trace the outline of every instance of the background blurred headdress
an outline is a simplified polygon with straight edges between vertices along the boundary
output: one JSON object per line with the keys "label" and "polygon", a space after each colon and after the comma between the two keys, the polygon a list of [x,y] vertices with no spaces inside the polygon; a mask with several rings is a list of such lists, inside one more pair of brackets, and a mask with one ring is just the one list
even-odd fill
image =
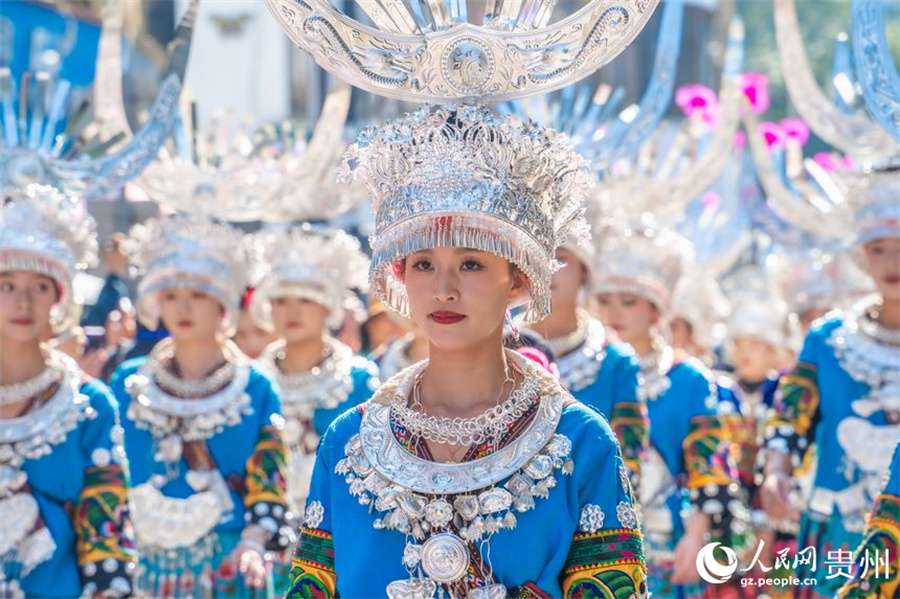
{"label": "background blurred headdress", "polygon": [[681,277],[692,260],[692,248],[690,242],[678,233],[658,225],[648,214],[641,219],[612,233],[600,245],[595,269],[596,277],[593,292],[597,295],[608,293],[628,293],[642,297],[652,302],[663,314],[668,315],[673,293]]}
{"label": "background blurred headdress", "polygon": [[369,260],[361,250],[358,240],[343,231],[305,226],[280,232],[263,232],[250,236],[251,254],[258,261],[260,269],[254,284],[256,288],[251,305],[251,314],[264,328],[271,328],[271,300],[276,297],[295,296],[314,301],[330,310],[329,325],[336,328],[344,319],[343,310],[347,291],[352,289],[366,290]]}
{"label": "background blurred headdress", "polygon": [[97,258],[97,238],[94,220],[86,211],[83,203],[50,186],[30,184],[20,191],[5,193],[0,211],[0,271],[22,270],[39,273],[55,280],[60,291],[60,298],[51,315],[54,327],[63,328],[68,324],[73,298],[72,284],[77,271],[95,265]]}
{"label": "background blurred headdress", "polygon": [[177,215],[153,219],[133,227],[129,235],[128,249],[142,276],[138,286],[137,314],[143,325],[152,330],[157,328],[160,316],[157,295],[160,290],[172,288],[186,288],[201,291],[215,297],[226,311],[225,329],[229,330],[235,325],[241,299],[246,286],[247,268],[243,234],[235,228],[197,216]]}

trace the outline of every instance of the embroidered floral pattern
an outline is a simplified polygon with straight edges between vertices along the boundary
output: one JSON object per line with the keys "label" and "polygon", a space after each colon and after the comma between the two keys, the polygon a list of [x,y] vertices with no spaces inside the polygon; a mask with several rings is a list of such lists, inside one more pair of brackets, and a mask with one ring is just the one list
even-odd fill
{"label": "embroidered floral pattern", "polygon": [[331,535],[324,531],[302,528],[300,534],[300,539],[293,560],[289,587],[285,595],[285,599],[298,599],[317,598],[329,599],[336,596],[336,575],[334,565],[334,547]]}
{"label": "embroidered floral pattern", "polygon": [[647,597],[646,571],[641,534],[635,530],[623,529],[608,529],[594,533],[576,534],[571,545],[564,568],[562,585],[565,598],[600,597],[614,599],[633,597]]}
{"label": "embroidered floral pattern", "polygon": [[114,464],[103,467],[93,467],[85,470],[84,484],[76,510],[77,555],[84,577],[85,584],[92,584],[101,591],[118,587],[124,590],[123,594],[130,592],[130,574],[126,574],[131,563],[136,559],[134,539],[128,517],[127,490],[127,474],[121,465]]}

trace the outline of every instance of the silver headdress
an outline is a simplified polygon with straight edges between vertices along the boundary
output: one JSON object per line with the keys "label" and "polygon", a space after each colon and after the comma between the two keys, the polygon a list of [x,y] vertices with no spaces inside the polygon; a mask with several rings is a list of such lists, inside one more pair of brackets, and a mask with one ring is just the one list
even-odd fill
{"label": "silver headdress", "polygon": [[333,182],[345,147],[342,137],[350,103],[351,89],[347,84],[335,81],[326,99],[320,116],[308,142],[304,127],[291,122],[256,124],[249,122],[237,123],[232,112],[215,115],[207,131],[202,131],[190,118],[194,111],[185,110],[183,118],[176,121],[171,146],[164,147],[157,160],[146,169],[138,183],[155,201],[183,212],[203,215],[233,222],[261,221],[280,222],[329,219],[347,211],[365,198],[364,186],[337,185]]}
{"label": "silver headdress", "polygon": [[121,91],[121,6],[115,0],[106,5],[94,86],[94,121],[90,123],[90,102],[84,102],[68,114],[70,83],[64,80],[55,81],[47,71],[27,73],[19,86],[19,91],[8,66],[0,68],[0,99],[5,109],[0,117],[4,134],[0,139],[0,191],[19,189],[30,183],[51,185],[66,193],[86,199],[92,199],[117,190],[140,173],[155,158],[173,123],[187,61],[198,0],[191,1],[170,45],[168,66],[149,118],[133,137],[126,118]]}
{"label": "silver headdress", "polygon": [[323,229],[304,226],[282,232],[262,232],[249,237],[252,254],[262,261],[259,279],[253,282],[255,289],[251,305],[251,314],[264,328],[272,328],[270,299],[285,296],[297,296],[316,302],[330,310],[329,326],[336,327],[344,320],[343,306],[346,291],[354,288],[367,290],[368,258],[361,250],[357,239],[340,230]]}
{"label": "silver headdress", "polygon": [[692,258],[692,248],[689,241],[674,231],[659,227],[646,216],[642,221],[609,236],[601,245],[595,270],[596,276],[593,292],[598,295],[606,293],[630,293],[651,301],[664,315],[668,316],[673,293],[681,277]]}
{"label": "silver headdress", "polygon": [[32,271],[55,279],[61,290],[60,300],[53,310],[52,321],[55,326],[64,327],[68,318],[72,302],[72,282],[78,270],[94,265],[97,258],[97,240],[94,220],[86,211],[82,202],[49,186],[30,184],[20,191],[9,194],[0,207],[0,272],[17,270]]}
{"label": "silver headdress", "polygon": [[565,136],[531,122],[523,122],[513,117],[495,117],[488,109],[477,107],[423,107],[405,118],[390,122],[381,129],[364,131],[345,158],[346,176],[364,180],[376,204],[376,231],[370,242],[374,253],[370,273],[370,287],[385,304],[403,315],[408,315],[408,299],[402,282],[392,273],[392,264],[413,252],[436,247],[469,247],[500,255],[519,267],[529,279],[531,298],[524,319],[537,321],[550,313],[550,276],[555,265],[555,250],[572,234],[585,238],[588,232],[581,208],[592,183],[585,163]]}
{"label": "silver headdress", "polygon": [[681,278],[674,291],[669,314],[671,319],[680,318],[690,325],[695,341],[704,348],[709,349],[714,348],[718,340],[716,336],[716,327],[724,322],[730,311],[730,304],[715,279],[705,274],[694,271]]}
{"label": "silver headdress", "polygon": [[775,274],[778,264],[769,266],[763,265],[744,265],[728,275],[721,283],[731,303],[731,312],[726,322],[728,340],[743,337],[757,338],[767,342],[776,347],[786,347],[791,340],[790,312],[778,286]]}
{"label": "silver headdress", "polygon": [[143,276],[138,286],[137,314],[143,324],[150,329],[157,328],[160,316],[157,298],[157,291],[172,288],[186,288],[198,290],[215,297],[227,312],[225,327],[229,330],[236,320],[236,314],[245,285],[246,273],[246,257],[242,232],[228,225],[220,224],[197,216],[179,215],[174,217],[153,219],[133,227],[129,235],[129,247],[135,262]]}
{"label": "silver headdress", "polygon": [[781,274],[782,289],[792,313],[799,315],[809,310],[820,309],[830,310],[855,303],[859,299],[875,290],[871,280],[860,271],[849,256],[814,250],[793,257],[785,264]]}

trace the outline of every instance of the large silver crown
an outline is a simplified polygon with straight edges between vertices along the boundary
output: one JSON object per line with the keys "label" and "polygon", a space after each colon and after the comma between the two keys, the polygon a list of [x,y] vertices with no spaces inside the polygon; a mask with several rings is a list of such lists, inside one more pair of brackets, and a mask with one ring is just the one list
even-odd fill
{"label": "large silver crown", "polygon": [[168,66],[148,119],[133,136],[125,114],[121,86],[121,4],[116,0],[106,5],[95,76],[93,106],[94,121],[89,125],[90,104],[85,102],[75,108],[68,99],[71,83],[61,80],[55,82],[48,72],[27,73],[21,82],[19,93],[9,67],[0,67],[0,88],[8,115],[19,114],[19,123],[4,121],[5,136],[0,137],[0,191],[19,189],[30,183],[51,185],[67,193],[89,200],[118,190],[154,160],[174,121],[186,66],[198,0],[192,0],[169,47]]}
{"label": "large silver crown", "polygon": [[628,293],[643,297],[655,304],[662,313],[668,314],[673,293],[681,277],[692,260],[692,247],[688,240],[674,231],[661,227],[646,216],[641,221],[609,234],[603,241],[598,253],[595,274],[594,293],[598,295],[606,293]]}
{"label": "large silver crown", "polygon": [[380,95],[407,100],[450,102],[473,100],[486,101],[508,100],[562,88],[596,71],[616,57],[634,39],[648,21],[659,0],[592,0],[572,15],[551,23],[555,0],[464,2],[456,0],[413,0],[406,2],[371,0],[355,3],[376,25],[369,27],[338,11],[329,0],[266,0],[269,10],[294,43],[312,55],[322,67],[355,86]]}
{"label": "large silver crown", "polygon": [[250,252],[255,261],[257,274],[251,282],[255,288],[250,313],[266,328],[272,327],[270,299],[286,295],[300,297],[319,303],[331,311],[330,325],[338,326],[343,318],[343,302],[346,291],[354,288],[366,291],[369,259],[362,251],[358,240],[342,231],[314,227],[307,225],[281,232],[260,232],[249,237]]}
{"label": "large silver crown", "polygon": [[82,202],[49,186],[30,184],[4,198],[0,210],[0,271],[24,270],[39,273],[53,278],[63,290],[59,304],[54,308],[53,323],[61,327],[67,319],[72,301],[72,281],[77,271],[96,264],[97,255],[97,240],[94,220],[86,211]]}
{"label": "large silver crown", "polygon": [[173,217],[152,219],[131,229],[128,246],[134,262],[143,276],[138,286],[137,312],[142,324],[154,330],[158,325],[160,315],[156,297],[159,290],[171,288],[187,288],[199,290],[215,297],[228,312],[226,328],[234,323],[241,296],[246,284],[247,268],[243,234],[231,226],[214,222],[199,216],[177,215]]}
{"label": "large silver crown", "polygon": [[531,297],[525,319],[537,321],[550,313],[549,279],[555,264],[555,250],[572,234],[586,238],[587,232],[582,205],[592,183],[585,161],[575,152],[566,136],[514,117],[495,117],[488,109],[473,107],[423,107],[406,117],[390,122],[380,129],[365,130],[345,157],[345,176],[364,180],[373,198],[376,212],[375,233],[371,240],[374,255],[370,271],[370,287],[386,305],[403,314],[409,314],[405,286],[390,272],[392,263],[418,250],[439,247],[468,247],[498,254],[516,265],[529,277]]}

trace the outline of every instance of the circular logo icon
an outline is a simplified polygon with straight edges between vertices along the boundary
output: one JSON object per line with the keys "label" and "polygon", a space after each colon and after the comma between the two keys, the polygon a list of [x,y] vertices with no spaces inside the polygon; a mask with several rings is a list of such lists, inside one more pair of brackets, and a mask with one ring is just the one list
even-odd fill
{"label": "circular logo icon", "polygon": [[714,555],[714,550],[721,543],[715,542],[704,546],[697,555],[696,564],[699,575],[706,581],[712,584],[721,584],[729,581],[737,569],[738,565],[737,560],[737,556],[733,550],[725,546],[721,546],[721,551],[725,554],[727,561],[726,565],[718,562]]}
{"label": "circular logo icon", "polygon": [[493,52],[487,44],[476,38],[466,37],[455,40],[444,49],[442,57],[442,69],[443,75],[447,82],[455,91],[465,94],[472,94],[480,92],[490,81],[493,76],[495,67]]}

